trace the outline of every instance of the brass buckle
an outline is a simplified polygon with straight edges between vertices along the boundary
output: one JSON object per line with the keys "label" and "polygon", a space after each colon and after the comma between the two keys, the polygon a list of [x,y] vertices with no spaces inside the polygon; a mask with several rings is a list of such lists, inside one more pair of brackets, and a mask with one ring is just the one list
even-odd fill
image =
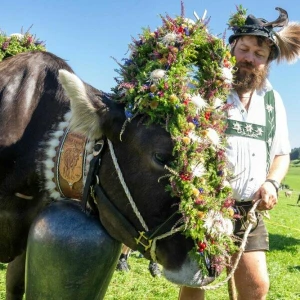
{"label": "brass buckle", "polygon": [[151,248],[152,243],[153,239],[149,240],[147,236],[145,236],[145,232],[143,231],[139,231],[139,235],[140,234],[138,238],[135,238],[137,244],[141,244],[144,248],[145,252],[146,251],[150,248]]}

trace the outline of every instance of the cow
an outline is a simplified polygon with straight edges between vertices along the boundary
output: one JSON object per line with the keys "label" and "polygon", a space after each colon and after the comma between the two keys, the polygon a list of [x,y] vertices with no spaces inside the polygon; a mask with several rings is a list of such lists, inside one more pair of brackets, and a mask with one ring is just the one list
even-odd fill
{"label": "cow", "polygon": [[288,198],[292,196],[292,191],[290,190],[286,190],[285,192],[285,196]]}
{"label": "cow", "polygon": [[[48,52],[27,52],[3,60],[0,65],[0,262],[8,263],[7,276],[7,299],[22,299],[26,284],[27,299],[57,299],[64,295],[64,299],[74,299],[75,295],[82,299],[95,299],[104,296],[119,254],[121,243],[141,252],[149,259],[153,253],[164,268],[165,277],[175,283],[197,287],[207,284],[216,278],[214,272],[209,271],[209,276],[203,276],[196,261],[188,255],[193,246],[193,241],[174,229],[182,217],[178,210],[179,199],[173,196],[165,189],[167,182],[165,166],[173,160],[173,143],[168,132],[158,124],[144,125],[143,116],[135,118],[125,126],[124,104],[113,102],[109,94],[102,92],[79,79],[64,60]],[[146,231],[152,238],[159,238],[153,248],[149,246]],[[78,265],[83,258],[87,258],[83,266]],[[75,175],[70,173],[70,169],[75,169]],[[81,201],[75,200],[79,194]]]}

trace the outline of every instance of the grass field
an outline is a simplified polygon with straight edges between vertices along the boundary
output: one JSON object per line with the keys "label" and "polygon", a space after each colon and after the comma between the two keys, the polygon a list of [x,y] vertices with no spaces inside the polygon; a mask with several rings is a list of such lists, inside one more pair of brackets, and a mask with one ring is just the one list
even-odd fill
{"label": "grass field", "polygon": [[[265,220],[270,234],[270,251],[267,256],[271,286],[267,300],[293,300],[300,299],[300,229],[299,225],[300,217],[300,206],[296,205],[300,189],[300,167],[291,166],[284,182],[290,186],[294,191],[291,198],[285,198],[283,191],[280,192],[279,204],[271,212],[271,220]],[[148,262],[144,259],[138,258],[137,253],[133,253],[129,258],[129,262],[131,266],[131,271],[126,273],[115,272],[112,280],[107,292],[105,299],[109,300],[162,299],[177,299],[179,288],[175,285],[167,281],[163,278],[152,278],[148,270]],[[226,285],[217,290],[208,292],[206,299],[211,300],[222,300],[228,299]],[[6,264],[0,264],[0,300],[5,300],[5,276]],[[77,299],[80,300],[91,300],[89,299]]]}

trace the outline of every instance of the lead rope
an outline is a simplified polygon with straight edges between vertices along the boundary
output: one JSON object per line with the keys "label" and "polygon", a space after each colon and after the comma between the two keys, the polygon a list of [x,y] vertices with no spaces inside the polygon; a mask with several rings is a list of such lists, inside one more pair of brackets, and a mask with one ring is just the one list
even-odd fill
{"label": "lead rope", "polygon": [[129,201],[134,212],[139,220],[145,231],[148,231],[148,228],[143,218],[138,210],[137,206],[135,204],[128,188],[126,184],[123,176],[118,163],[117,160],[111,141],[108,139],[107,139],[112,159],[116,170],[120,181]]}
{"label": "lead rope", "polygon": [[255,215],[255,211],[258,205],[261,201],[261,199],[254,203],[254,204],[250,210],[247,215],[247,219],[248,225],[245,231],[241,245],[238,254],[237,258],[231,270],[225,279],[217,284],[213,285],[209,285],[201,287],[200,288],[200,289],[207,290],[213,290],[218,288],[229,281],[233,275],[236,270],[241,257],[245,249],[246,244],[248,236],[253,226],[257,221],[257,219]]}
{"label": "lead rope", "polygon": [[159,236],[155,237],[152,242],[152,244],[150,250],[150,254],[153,261],[155,262],[157,261],[156,256],[156,244],[157,240],[159,240],[165,238],[178,232],[183,230],[186,227],[183,225],[173,229],[172,229],[168,232]]}

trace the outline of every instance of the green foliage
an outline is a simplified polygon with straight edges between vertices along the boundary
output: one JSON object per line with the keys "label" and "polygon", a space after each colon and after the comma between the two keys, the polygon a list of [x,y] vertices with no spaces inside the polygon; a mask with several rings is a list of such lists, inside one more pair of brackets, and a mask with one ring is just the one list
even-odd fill
{"label": "green foliage", "polygon": [[11,56],[21,53],[31,51],[37,50],[38,51],[46,51],[46,49],[43,43],[44,42],[39,41],[36,37],[28,32],[24,34],[16,34],[9,36],[7,36],[4,32],[0,31],[0,61]]}
{"label": "green foliage", "polygon": [[245,23],[247,15],[247,9],[243,8],[243,6],[241,5],[237,6],[236,7],[237,12],[231,15],[228,21],[228,24],[229,28],[241,27],[245,25]]}

